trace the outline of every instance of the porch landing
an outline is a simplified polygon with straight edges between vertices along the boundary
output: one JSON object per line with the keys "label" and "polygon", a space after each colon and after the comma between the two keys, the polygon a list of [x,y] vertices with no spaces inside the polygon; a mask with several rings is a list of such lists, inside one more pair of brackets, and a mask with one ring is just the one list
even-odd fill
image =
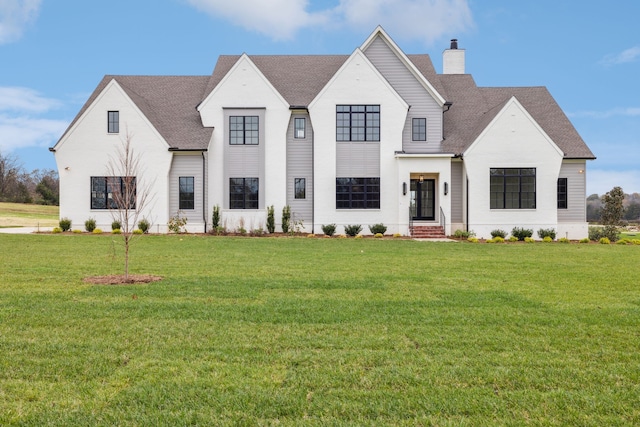
{"label": "porch landing", "polygon": [[413,225],[409,227],[410,235],[412,238],[421,239],[446,239],[447,237],[444,232],[444,228],[439,225],[435,226],[421,225]]}

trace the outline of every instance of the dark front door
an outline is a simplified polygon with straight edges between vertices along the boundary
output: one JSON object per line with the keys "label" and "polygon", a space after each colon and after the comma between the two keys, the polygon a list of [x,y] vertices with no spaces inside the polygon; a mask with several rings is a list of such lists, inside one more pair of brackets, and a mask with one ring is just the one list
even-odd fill
{"label": "dark front door", "polygon": [[426,179],[422,181],[413,178],[410,183],[411,197],[411,214],[414,220],[435,220],[435,179]]}

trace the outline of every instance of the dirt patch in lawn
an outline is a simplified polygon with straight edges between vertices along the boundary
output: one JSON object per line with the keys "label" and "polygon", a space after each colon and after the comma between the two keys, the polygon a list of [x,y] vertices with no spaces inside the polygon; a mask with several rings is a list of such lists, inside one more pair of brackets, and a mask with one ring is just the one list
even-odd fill
{"label": "dirt patch in lawn", "polygon": [[93,284],[104,285],[121,285],[140,284],[144,284],[158,281],[162,280],[163,276],[133,274],[130,274],[126,280],[124,275],[91,276],[84,279],[84,282]]}

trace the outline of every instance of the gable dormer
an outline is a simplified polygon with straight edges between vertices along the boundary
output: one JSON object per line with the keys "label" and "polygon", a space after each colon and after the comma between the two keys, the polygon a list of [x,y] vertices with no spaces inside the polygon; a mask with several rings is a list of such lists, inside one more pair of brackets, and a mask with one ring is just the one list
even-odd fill
{"label": "gable dormer", "polygon": [[[369,60],[378,70],[409,106],[409,110],[402,134],[402,149],[408,153],[418,153],[439,151],[443,135],[443,117],[442,113],[445,103],[445,99],[418,69],[415,65],[379,26],[366,41],[361,48]],[[426,60],[430,63],[428,56],[424,55]]]}

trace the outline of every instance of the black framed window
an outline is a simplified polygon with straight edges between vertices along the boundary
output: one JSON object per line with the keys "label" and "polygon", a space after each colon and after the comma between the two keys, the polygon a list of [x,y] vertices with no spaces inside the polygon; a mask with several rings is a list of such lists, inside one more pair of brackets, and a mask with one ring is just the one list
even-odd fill
{"label": "black framed window", "polygon": [[230,131],[229,138],[229,143],[232,145],[259,145],[259,116],[229,116],[229,127]]}
{"label": "black framed window", "polygon": [[380,141],[380,105],[338,105],[336,108],[336,141]]}
{"label": "black framed window", "polygon": [[230,198],[230,209],[258,209],[259,191],[259,178],[230,178],[229,184]]}
{"label": "black framed window", "polygon": [[336,209],[380,209],[380,178],[350,178],[336,178]]}
{"label": "black framed window", "polygon": [[125,206],[128,199],[128,209],[136,209],[136,177],[91,177],[91,209],[117,209]]}
{"label": "black framed window", "polygon": [[179,177],[179,209],[184,210],[191,210],[195,209],[194,184],[194,177]]}
{"label": "black framed window", "polygon": [[490,168],[490,209],[536,209],[536,168]]}
{"label": "black framed window", "polygon": [[426,118],[412,118],[412,141],[426,141]]}
{"label": "black framed window", "polygon": [[306,119],[304,118],[295,118],[294,121],[294,138],[299,139],[304,139],[306,134]]}
{"label": "black framed window", "polygon": [[119,133],[119,111],[108,111],[108,133]]}
{"label": "black framed window", "polygon": [[567,178],[558,178],[557,185],[557,209],[568,209],[568,182]]}
{"label": "black framed window", "polygon": [[297,199],[306,199],[306,179],[304,178],[295,178],[294,181],[294,198]]}

